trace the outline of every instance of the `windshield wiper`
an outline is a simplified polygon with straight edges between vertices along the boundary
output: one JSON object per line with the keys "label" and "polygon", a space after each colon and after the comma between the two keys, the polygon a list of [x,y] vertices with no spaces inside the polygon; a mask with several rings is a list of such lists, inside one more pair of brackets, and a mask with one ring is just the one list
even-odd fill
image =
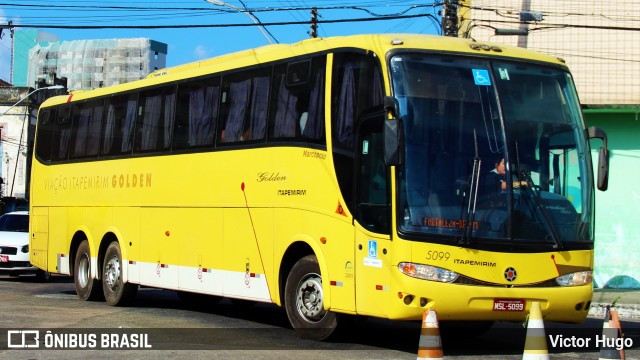
{"label": "windshield wiper", "polygon": [[[550,234],[553,241],[555,249],[563,249],[563,244],[559,236],[557,228],[549,211],[541,197],[541,193],[538,187],[532,181],[530,170],[526,169],[522,169],[520,172],[521,177],[526,181],[525,192],[529,192],[532,199],[542,215],[547,232]],[[538,212],[532,209],[532,215]],[[534,187],[539,190],[534,191]]]}
{"label": "windshield wiper", "polygon": [[[517,140],[515,144],[517,173],[525,180],[526,184],[524,192],[530,192],[530,196],[533,200],[535,206],[539,209],[543,217],[542,221],[545,225],[547,233],[550,234],[554,243],[554,248],[559,249],[563,248],[563,245],[552,217],[549,211],[541,198],[539,187],[536,186],[533,182],[530,169],[526,168],[525,166],[521,166],[519,152],[518,143]],[[533,216],[538,213],[535,208],[531,211]],[[539,189],[534,193],[534,187]]]}
{"label": "windshield wiper", "polygon": [[477,197],[480,174],[481,166],[481,161],[479,154],[476,133],[474,128],[474,137],[475,153],[473,165],[469,190],[467,209],[463,231],[459,244],[464,245],[468,244],[472,235],[473,228],[472,224],[475,219]]}

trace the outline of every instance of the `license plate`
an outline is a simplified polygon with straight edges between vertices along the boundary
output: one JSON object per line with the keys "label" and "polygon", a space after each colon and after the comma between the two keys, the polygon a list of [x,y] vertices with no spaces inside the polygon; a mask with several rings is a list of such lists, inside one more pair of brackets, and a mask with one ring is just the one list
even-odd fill
{"label": "license plate", "polygon": [[0,255],[0,262],[4,262],[5,263],[9,262],[9,259],[8,255]]}
{"label": "license plate", "polygon": [[493,307],[493,311],[521,312],[525,310],[525,306],[526,302],[524,299],[494,299]]}

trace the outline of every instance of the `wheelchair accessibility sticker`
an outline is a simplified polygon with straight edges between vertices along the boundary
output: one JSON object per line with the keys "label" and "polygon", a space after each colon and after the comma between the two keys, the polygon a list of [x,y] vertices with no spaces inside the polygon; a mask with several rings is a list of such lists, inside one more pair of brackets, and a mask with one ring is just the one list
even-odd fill
{"label": "wheelchair accessibility sticker", "polygon": [[368,243],[368,253],[370,258],[377,258],[377,241],[371,240],[369,240]]}
{"label": "wheelchair accessibility sticker", "polygon": [[368,243],[368,257],[364,257],[364,265],[367,266],[373,267],[382,268],[382,260],[378,259],[377,256],[377,241],[373,240],[369,240]]}
{"label": "wheelchair accessibility sticker", "polygon": [[489,86],[491,85],[491,81],[488,70],[480,69],[472,69],[473,77],[474,77],[474,81],[476,85],[485,86]]}

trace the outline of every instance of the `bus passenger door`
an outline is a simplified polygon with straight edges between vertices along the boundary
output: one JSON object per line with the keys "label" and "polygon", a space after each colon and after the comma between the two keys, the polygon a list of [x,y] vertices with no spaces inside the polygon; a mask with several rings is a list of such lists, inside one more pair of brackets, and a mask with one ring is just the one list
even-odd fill
{"label": "bus passenger door", "polygon": [[356,309],[358,314],[385,316],[384,311],[389,301],[390,291],[390,274],[389,270],[391,257],[389,252],[391,240],[389,235],[391,223],[388,168],[384,165],[382,128],[385,116],[382,110],[363,117],[358,126],[358,139],[357,152],[355,205],[356,257]]}

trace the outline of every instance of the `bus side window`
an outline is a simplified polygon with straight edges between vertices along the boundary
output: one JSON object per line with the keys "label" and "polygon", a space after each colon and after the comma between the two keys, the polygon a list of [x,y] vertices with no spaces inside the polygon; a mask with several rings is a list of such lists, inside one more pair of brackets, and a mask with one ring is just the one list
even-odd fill
{"label": "bus side window", "polygon": [[272,98],[272,108],[274,112],[272,116],[272,121],[270,127],[270,139],[294,138],[296,135],[296,123],[301,115],[298,104],[299,98],[298,94],[288,88],[286,82],[286,74],[287,66],[284,64],[276,67],[274,74],[274,95]]}
{"label": "bus side window", "polygon": [[326,144],[325,137],[325,115],[324,110],[325,106],[325,87],[326,65],[326,56],[314,57],[310,77],[310,84],[309,88],[307,114],[306,119],[301,118],[300,128],[302,137],[309,140],[315,140],[322,144]]}
{"label": "bus side window", "polygon": [[166,150],[170,148],[171,144],[171,131],[173,127],[173,123],[175,102],[175,92],[173,86],[152,90],[141,94],[139,103],[143,108],[140,123],[136,130],[135,151],[140,152]]}
{"label": "bus side window", "polygon": [[271,67],[253,70],[247,74],[232,74],[225,78],[222,99],[224,114],[220,130],[220,143],[232,143],[246,141],[255,141],[265,139],[269,100],[270,75]]}
{"label": "bus side window", "polygon": [[100,135],[103,117],[103,102],[99,100],[76,105],[73,118],[73,141],[70,158],[78,158],[90,156],[97,156],[100,142]]}
{"label": "bus side window", "polygon": [[57,109],[54,108],[50,109],[48,108],[41,111],[38,118],[37,139],[35,152],[37,157],[42,161],[52,161],[52,144],[54,129],[55,119],[57,115]]}
{"label": "bus side window", "polygon": [[218,117],[220,90],[220,77],[200,80],[179,84],[177,94],[173,140],[173,149],[184,149],[197,147],[210,146],[214,144],[215,129]]}
{"label": "bus side window", "polygon": [[52,160],[67,160],[70,143],[71,133],[71,106],[67,105],[58,109],[58,115],[55,120],[52,148]]}
{"label": "bus side window", "polygon": [[124,95],[116,97],[107,101],[106,105],[106,115],[104,123],[102,135],[101,154],[106,155],[115,155],[131,153],[133,134],[137,112],[137,97],[135,93],[130,95]]}
{"label": "bus side window", "polygon": [[381,109],[364,116],[358,127],[358,165],[359,163],[356,179],[356,190],[357,204],[355,216],[362,226],[373,232],[388,233],[390,228],[388,176],[388,169],[385,165],[384,160],[383,145],[384,139],[382,134],[385,117],[385,112]]}
{"label": "bus side window", "polygon": [[355,170],[355,137],[356,122],[365,110],[383,104],[383,89],[381,72],[376,59],[372,56],[362,53],[345,52],[334,54],[334,59],[332,73],[333,84],[332,89],[332,134],[335,172],[343,197],[353,212],[354,199],[353,188],[353,178]]}
{"label": "bus side window", "polygon": [[268,114],[270,80],[270,76],[258,76],[253,78],[252,83],[251,104],[251,108],[249,116],[249,128],[245,131],[244,140],[261,140],[265,139]]}
{"label": "bus side window", "polygon": [[325,143],[324,108],[324,85],[326,57],[322,55],[311,59],[284,64],[277,66],[274,72],[274,78],[272,102],[272,110],[269,135],[271,140],[298,140]]}
{"label": "bus side window", "polygon": [[251,79],[233,79],[225,87],[222,98],[222,102],[225,109],[223,121],[221,121],[220,140],[223,143],[230,143],[242,141],[243,132],[250,95],[251,89]]}

